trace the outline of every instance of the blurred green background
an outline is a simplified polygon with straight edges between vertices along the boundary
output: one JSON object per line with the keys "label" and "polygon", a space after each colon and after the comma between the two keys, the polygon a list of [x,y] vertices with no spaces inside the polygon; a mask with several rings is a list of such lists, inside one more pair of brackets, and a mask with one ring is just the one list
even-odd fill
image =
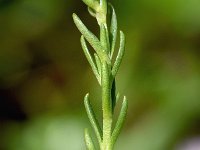
{"label": "blurred green background", "polygon": [[[100,119],[101,116],[100,89],[82,52],[79,40],[80,34],[73,23],[71,15],[75,12],[80,16],[89,29],[98,34],[98,27],[95,20],[89,16],[86,6],[79,0],[0,0],[0,150],[84,150],[83,129],[90,126],[83,105],[83,98],[86,93],[90,92],[92,103]],[[200,143],[200,42],[200,0],[195,0],[112,0],[118,16],[119,28],[125,32],[127,37],[126,52],[121,68],[117,77],[117,88],[120,93],[126,95],[129,101],[129,108],[127,120],[116,146],[116,150],[200,150],[200,146],[196,145]]]}

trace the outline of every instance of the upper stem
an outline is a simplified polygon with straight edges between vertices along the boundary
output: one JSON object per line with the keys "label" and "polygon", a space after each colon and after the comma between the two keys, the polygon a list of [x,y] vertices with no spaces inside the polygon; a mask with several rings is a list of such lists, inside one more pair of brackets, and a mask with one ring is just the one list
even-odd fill
{"label": "upper stem", "polygon": [[105,15],[107,14],[107,0],[100,0],[100,5]]}
{"label": "upper stem", "polygon": [[97,21],[99,25],[103,24],[106,25],[106,21],[107,11],[107,0],[100,0],[100,5],[98,10],[97,11],[96,15]]}

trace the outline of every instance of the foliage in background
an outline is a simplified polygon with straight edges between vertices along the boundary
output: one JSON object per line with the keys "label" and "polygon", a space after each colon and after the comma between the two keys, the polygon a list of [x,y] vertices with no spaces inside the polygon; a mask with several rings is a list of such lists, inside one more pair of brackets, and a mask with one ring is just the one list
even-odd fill
{"label": "foliage in background", "polygon": [[[0,129],[1,139],[0,148],[3,150],[14,150],[19,147],[22,150],[32,147],[33,150],[38,150],[44,147],[54,150],[58,140],[50,140],[52,145],[47,146],[48,139],[61,131],[55,131],[60,127],[57,123],[48,135],[44,132],[47,127],[39,128],[44,124],[48,126],[64,114],[68,114],[64,120],[69,121],[73,124],[69,116],[73,114],[74,119],[78,121],[81,115],[85,123],[87,119],[85,115],[81,97],[89,90],[93,99],[97,99],[101,96],[97,92],[99,89],[85,59],[81,53],[81,47],[77,43],[79,34],[72,21],[71,14],[76,11],[87,25],[94,33],[98,33],[94,20],[90,18],[81,2],[72,0],[42,0],[38,1],[32,0],[0,0],[0,100],[0,117],[1,121]],[[194,0],[187,1],[173,0],[165,0],[161,1],[157,0],[148,1],[140,0],[131,0],[117,1],[112,2],[116,9],[120,21],[119,26],[125,30],[127,43],[126,58],[123,62],[121,69],[117,77],[119,90],[126,95],[130,99],[129,103],[128,122],[116,146],[119,150],[124,149],[130,150],[134,149],[147,150],[169,150],[174,149],[175,145],[182,142],[186,138],[195,137],[200,135],[199,127],[200,105],[199,96],[200,75],[199,46],[200,34],[200,11],[199,6],[200,1]],[[99,101],[91,102],[98,116],[100,115]],[[35,148],[31,146],[37,138],[40,141],[47,141],[37,145]],[[70,142],[69,136],[66,134],[56,138],[65,139]],[[34,119],[38,124],[38,129],[32,128]],[[39,119],[42,115],[45,115],[43,124]],[[77,145],[82,142],[82,137],[76,140]],[[80,134],[85,125],[80,123]],[[65,145],[60,143],[63,150],[68,150]],[[32,135],[36,131],[40,131],[41,135]],[[67,132],[73,129],[66,127]],[[26,138],[26,134],[34,138]],[[45,120],[48,115],[49,121]],[[75,121],[74,125],[78,123]],[[61,120],[59,122],[63,124]]]}

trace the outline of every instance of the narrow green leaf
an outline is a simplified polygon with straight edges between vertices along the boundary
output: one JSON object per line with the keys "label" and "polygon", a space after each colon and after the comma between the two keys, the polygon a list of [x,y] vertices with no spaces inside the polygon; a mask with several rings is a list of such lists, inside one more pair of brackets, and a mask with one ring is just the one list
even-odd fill
{"label": "narrow green leaf", "polygon": [[111,16],[110,32],[110,38],[111,42],[110,40],[111,46],[111,58],[112,58],[114,53],[117,37],[117,27],[118,29],[117,24],[117,19],[114,7],[113,8],[112,4],[109,3],[109,5],[111,9],[112,12],[110,13],[112,13]]}
{"label": "narrow green leaf", "polygon": [[125,36],[123,32],[121,30],[120,33],[120,46],[117,57],[116,58],[115,62],[113,66],[112,71],[113,79],[115,77],[118,71],[122,61],[123,55],[124,57],[125,47]]}
{"label": "narrow green leaf", "polygon": [[97,54],[95,52],[94,57],[95,55],[95,59],[97,66],[98,71],[100,78],[101,81],[101,62]]}
{"label": "narrow green leaf", "polygon": [[96,77],[100,85],[101,85],[100,75],[99,75],[97,67],[94,62],[92,57],[91,56],[91,55],[86,44],[86,42],[83,35],[82,37],[81,35],[81,42],[82,48],[89,63],[90,64],[94,74],[95,74]]}
{"label": "narrow green leaf", "polygon": [[116,103],[116,83],[114,78],[112,85],[111,92],[112,106],[112,111],[114,114],[114,111]]}
{"label": "narrow green leaf", "polygon": [[110,64],[111,63],[110,59],[104,51],[105,51],[103,47],[102,47],[100,42],[96,36],[90,31],[87,28],[82,22],[79,17],[75,14],[73,14],[73,18],[76,25],[79,30],[83,35],[86,39],[91,45],[94,49],[102,61],[105,61]]}
{"label": "narrow green leaf", "polygon": [[97,137],[99,144],[100,145],[101,145],[102,139],[102,132],[99,124],[95,114],[90,103],[89,98],[89,94],[86,94],[85,98],[84,99],[85,108],[89,119],[92,126]]}
{"label": "narrow green leaf", "polygon": [[128,103],[126,98],[124,95],[124,97],[121,110],[116,124],[112,134],[112,143],[115,143],[119,135],[123,125],[125,121],[126,115],[127,115]]}
{"label": "narrow green leaf", "polygon": [[101,24],[100,27],[100,41],[102,46],[107,54],[109,54],[109,45],[108,47],[109,43],[109,40],[107,36],[106,28],[104,24]]}
{"label": "narrow green leaf", "polygon": [[88,150],[95,150],[95,147],[91,137],[89,133],[88,129],[85,129],[85,141],[87,149]]}

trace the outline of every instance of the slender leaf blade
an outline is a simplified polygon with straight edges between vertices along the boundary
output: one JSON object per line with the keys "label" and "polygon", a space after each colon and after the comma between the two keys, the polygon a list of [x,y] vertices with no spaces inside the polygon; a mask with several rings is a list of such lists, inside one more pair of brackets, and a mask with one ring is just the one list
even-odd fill
{"label": "slender leaf blade", "polygon": [[124,57],[125,49],[125,36],[123,32],[121,30],[120,33],[120,46],[117,57],[116,58],[115,62],[112,69],[112,73],[113,77],[115,77],[118,71],[122,61],[123,55]]}
{"label": "slender leaf blade", "polygon": [[114,111],[116,103],[116,85],[115,80],[114,78],[112,85],[111,92],[112,106],[112,111],[114,114]]}
{"label": "slender leaf blade", "polygon": [[110,40],[111,46],[111,58],[112,58],[114,53],[117,37],[117,32],[118,28],[117,21],[116,13],[114,7],[113,8],[112,4],[109,4],[110,7],[112,12],[111,11],[112,14],[111,15],[110,30],[110,38],[111,42]]}
{"label": "slender leaf blade", "polygon": [[119,135],[121,130],[126,118],[128,106],[128,103],[126,98],[125,95],[122,103],[122,106],[118,119],[112,134],[112,143],[115,143]]}
{"label": "slender leaf blade", "polygon": [[82,22],[78,16],[74,13],[73,16],[74,21],[76,25],[79,30],[83,35],[86,39],[91,45],[94,49],[102,61],[105,61],[110,64],[111,62],[110,63],[110,59],[106,54],[104,48],[102,47],[100,42],[98,38],[90,31],[87,28]]}
{"label": "slender leaf blade", "polygon": [[91,137],[89,133],[88,129],[85,129],[85,141],[87,149],[88,150],[95,150],[95,147]]}
{"label": "slender leaf blade", "polygon": [[102,137],[102,132],[99,124],[95,114],[90,103],[89,98],[89,94],[86,94],[85,98],[84,99],[85,108],[89,119],[92,126],[97,137],[99,144],[100,145],[101,145]]}
{"label": "slender leaf blade", "polygon": [[94,74],[95,74],[96,77],[99,83],[100,84],[101,84],[100,77],[99,73],[98,72],[97,66],[96,66],[90,53],[86,44],[86,40],[85,42],[84,36],[81,36],[81,41],[80,39],[82,47],[82,48],[87,59],[89,63],[90,64]]}
{"label": "slender leaf blade", "polygon": [[94,57],[95,55],[95,61],[96,61],[98,72],[101,80],[101,62],[97,54],[95,52]]}
{"label": "slender leaf blade", "polygon": [[102,46],[107,54],[108,55],[110,50],[109,43],[109,39],[107,35],[107,27],[103,24],[101,24],[100,27],[100,41]]}

